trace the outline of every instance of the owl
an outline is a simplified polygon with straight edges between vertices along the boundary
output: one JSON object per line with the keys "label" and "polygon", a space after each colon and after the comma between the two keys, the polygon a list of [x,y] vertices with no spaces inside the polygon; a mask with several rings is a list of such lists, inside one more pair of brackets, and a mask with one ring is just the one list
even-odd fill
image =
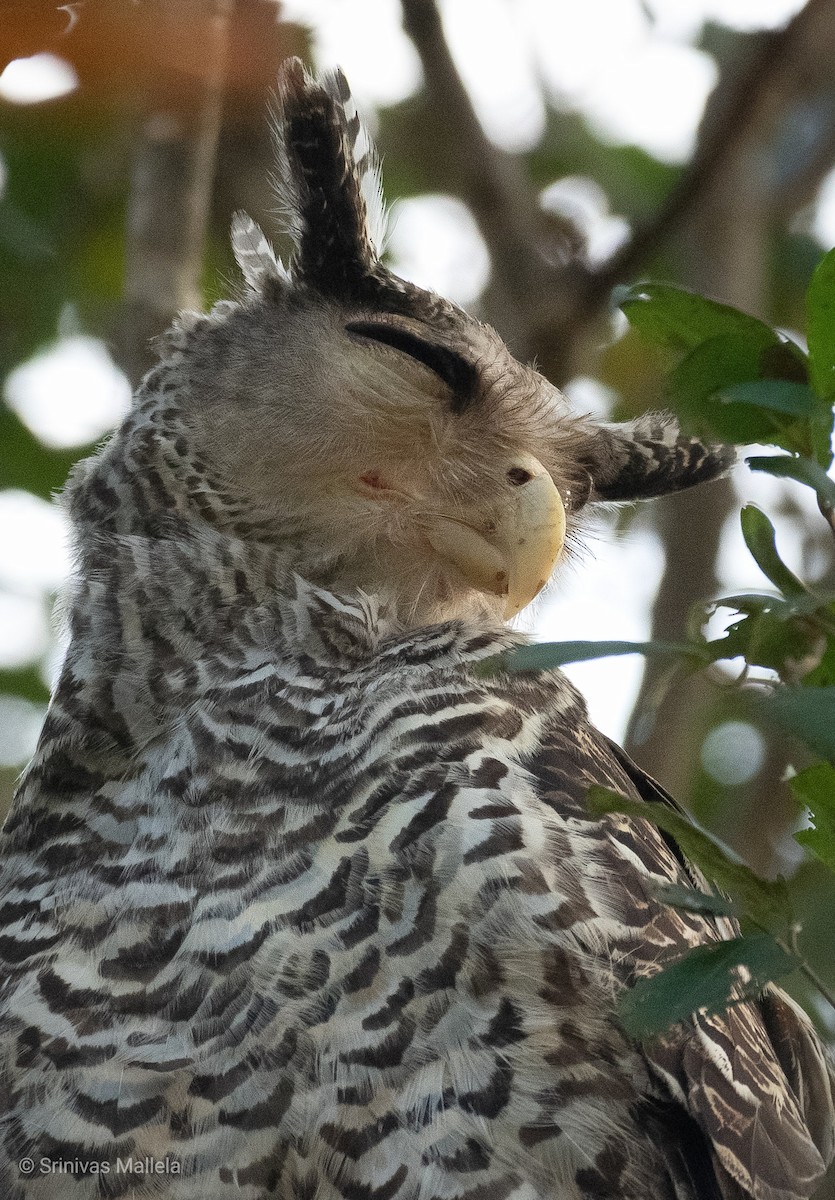
{"label": "owl", "polygon": [[0,843],[0,1179],[8,1200],[605,1200],[796,1200],[810,1196],[833,1155],[833,1078],[807,1017],[776,987],[720,1013],[697,1012],[645,1045],[630,1040],[617,1015],[623,990],[688,950],[734,936],[732,921],[665,905],[658,886],[701,884],[675,842],[644,819],[591,814],[588,786],[602,783],[641,801],[663,799],[657,786],[589,721],[583,698],[560,672],[488,673],[482,664],[525,640],[507,624],[540,592],[596,504],[650,497],[711,480],[729,466],[728,452],[682,435],[670,416],[608,426],[574,414],[556,387],[512,357],[497,334],[446,300],[396,277],[380,259],[380,191],[375,161],[342,75],[315,81],[292,59],[279,77],[277,176],[294,254],[285,266],[249,217],[236,217],[232,240],[246,285],[239,299],[179,320],[110,443],[72,475],[65,500],[76,531],[77,570],[68,600],[70,645],[36,753],[24,776]]}

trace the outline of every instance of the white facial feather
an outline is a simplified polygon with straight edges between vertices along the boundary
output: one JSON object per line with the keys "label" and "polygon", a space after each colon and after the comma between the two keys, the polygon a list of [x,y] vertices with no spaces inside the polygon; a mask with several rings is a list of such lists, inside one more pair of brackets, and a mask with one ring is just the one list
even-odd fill
{"label": "white facial feather", "polygon": [[235,258],[249,286],[255,290],[259,289],[265,278],[271,276],[289,281],[289,274],[283,263],[279,260],[263,232],[255,221],[245,212],[239,211],[234,214],[231,229],[231,242]]}

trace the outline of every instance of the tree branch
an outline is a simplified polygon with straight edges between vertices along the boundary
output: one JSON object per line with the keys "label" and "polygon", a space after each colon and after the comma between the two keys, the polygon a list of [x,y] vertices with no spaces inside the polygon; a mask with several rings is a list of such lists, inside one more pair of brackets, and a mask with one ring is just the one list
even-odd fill
{"label": "tree branch", "polygon": [[484,133],[450,53],[435,0],[402,0],[404,27],[420,56],[432,114],[442,135],[433,140],[438,152],[450,155],[446,172],[474,215],[488,248],[494,269],[488,305],[490,315],[515,353],[521,358],[537,357],[554,372],[558,365],[543,341],[550,339],[550,330],[562,327],[568,317],[570,301],[563,286],[555,287],[554,283],[579,267],[582,239],[571,222],[543,212],[521,161],[493,146]]}
{"label": "tree branch", "polygon": [[537,357],[546,373],[558,383],[569,374],[578,343],[605,307],[613,285],[630,279],[715,186],[737,153],[781,103],[809,86],[810,59],[816,58],[814,74],[822,78],[835,46],[832,0],[812,0],[780,31],[765,33],[752,40],[744,61],[729,64],[708,104],[694,155],[658,213],[605,263],[592,269],[580,253],[577,232],[566,222],[550,226],[521,164],[492,145],[480,126],[444,38],[436,0],[401,0],[405,27],[421,58],[429,97],[443,136],[437,142],[453,144],[460,156],[451,175],[478,222],[494,264],[493,292],[490,315],[518,353]]}
{"label": "tree branch", "polygon": [[200,74],[163,67],[154,87],[135,160],[127,219],[125,297],[117,338],[117,359],[135,385],[153,361],[148,341],[166,327],[181,309],[200,307],[200,280],[223,98],[228,40],[234,0],[168,0],[159,7],[157,38],[170,38],[175,46],[186,36],[200,43]]}
{"label": "tree branch", "polygon": [[764,108],[773,107],[776,99],[784,105],[792,88],[790,77],[803,71],[799,59],[818,35],[830,42],[833,11],[832,0],[811,0],[782,30],[762,33],[754,39],[745,62],[734,62],[723,74],[709,101],[702,123],[695,153],[654,218],[641,228],[598,270],[591,275],[586,295],[589,308],[594,309],[604,303],[613,285],[629,279],[712,188],[732,156],[751,136],[752,127],[759,126]]}

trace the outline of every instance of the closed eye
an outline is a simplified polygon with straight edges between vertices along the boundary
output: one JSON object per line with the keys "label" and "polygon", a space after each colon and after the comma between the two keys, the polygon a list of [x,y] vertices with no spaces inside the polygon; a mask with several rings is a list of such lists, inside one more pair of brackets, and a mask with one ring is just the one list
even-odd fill
{"label": "closed eye", "polygon": [[405,330],[386,323],[370,321],[353,321],[346,325],[346,332],[390,346],[420,362],[431,370],[449,387],[453,394],[453,411],[462,411],[473,397],[476,388],[477,376],[476,367],[464,357],[451,349],[424,340]]}

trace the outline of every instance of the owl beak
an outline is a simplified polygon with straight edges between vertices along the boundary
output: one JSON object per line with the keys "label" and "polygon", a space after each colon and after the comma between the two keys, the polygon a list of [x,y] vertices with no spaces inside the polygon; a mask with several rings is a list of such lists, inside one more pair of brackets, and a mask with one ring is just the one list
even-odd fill
{"label": "owl beak", "polygon": [[506,475],[506,490],[496,504],[474,512],[464,510],[454,516],[432,514],[426,518],[426,536],[440,558],[455,568],[468,584],[481,591],[505,597],[504,617],[509,620],[532,601],[550,577],[565,540],[566,522],[563,501],[548,472],[533,455],[516,455]]}

